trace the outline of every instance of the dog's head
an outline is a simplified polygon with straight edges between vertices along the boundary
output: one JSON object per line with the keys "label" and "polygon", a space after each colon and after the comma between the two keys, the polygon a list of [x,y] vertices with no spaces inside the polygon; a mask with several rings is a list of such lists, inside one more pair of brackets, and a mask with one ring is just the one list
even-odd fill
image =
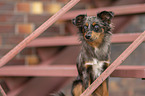
{"label": "dog's head", "polygon": [[113,12],[109,11],[103,11],[99,13],[98,12],[97,16],[91,16],[83,15],[79,15],[74,19],[73,20],[73,24],[77,26],[80,30],[81,33],[87,42],[90,42],[98,40],[104,36],[104,34],[110,31],[111,27],[110,24],[111,26],[111,19],[112,19],[114,15]]}

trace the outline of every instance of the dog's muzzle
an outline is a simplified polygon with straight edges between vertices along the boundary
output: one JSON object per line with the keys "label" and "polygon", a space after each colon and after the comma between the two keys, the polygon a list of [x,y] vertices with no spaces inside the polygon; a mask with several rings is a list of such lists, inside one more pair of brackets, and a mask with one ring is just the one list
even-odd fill
{"label": "dog's muzzle", "polygon": [[92,34],[92,32],[87,32],[87,34],[85,36],[86,39],[90,39]]}
{"label": "dog's muzzle", "polygon": [[90,39],[91,38],[91,34],[87,34],[89,35],[85,35],[86,40],[87,39]]}

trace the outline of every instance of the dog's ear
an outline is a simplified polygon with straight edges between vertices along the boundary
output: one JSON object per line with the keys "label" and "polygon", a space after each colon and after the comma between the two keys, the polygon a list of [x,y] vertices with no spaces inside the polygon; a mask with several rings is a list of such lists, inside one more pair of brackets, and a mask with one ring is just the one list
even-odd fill
{"label": "dog's ear", "polygon": [[81,14],[83,15],[78,15],[74,20],[73,18],[72,23],[78,27],[81,27],[83,25],[84,19],[86,16],[87,15]]}
{"label": "dog's ear", "polygon": [[103,11],[99,13],[98,12],[97,17],[102,20],[105,24],[110,24],[111,23],[111,19],[114,17],[114,13],[110,11]]}

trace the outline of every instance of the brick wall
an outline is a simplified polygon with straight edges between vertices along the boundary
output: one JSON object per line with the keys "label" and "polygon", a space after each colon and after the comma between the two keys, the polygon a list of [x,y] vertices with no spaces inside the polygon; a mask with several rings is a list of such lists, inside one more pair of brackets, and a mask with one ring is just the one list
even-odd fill
{"label": "brick wall", "polygon": [[[63,5],[69,1],[70,0],[55,0],[57,1],[51,0],[0,0],[0,58],[6,54],[6,53],[20,42],[26,37],[30,34],[44,22],[51,16],[59,10]],[[37,56],[36,49],[34,48],[26,48],[21,52],[12,60],[8,63],[8,65],[15,64],[13,65],[22,64],[26,64],[30,63],[34,64],[39,63],[39,57]],[[59,23],[61,22],[54,24],[43,33],[40,37],[48,36],[52,36],[65,35],[65,30],[61,30],[65,28],[65,24],[63,22]]]}
{"label": "brick wall", "polygon": [[[55,13],[69,1],[71,0],[0,0],[0,58],[6,54],[6,53],[20,42],[30,34],[36,29],[49,18]],[[70,31],[71,29],[69,28],[70,22],[57,21],[57,22],[50,27],[38,37],[42,37],[57,36],[64,35],[77,34],[75,33]],[[22,64],[26,64],[28,63],[30,59],[35,57],[36,58],[31,60],[36,60],[33,62],[39,63],[39,60],[37,60],[36,59],[40,58],[37,55],[36,49],[34,48],[25,48],[22,52],[18,54],[15,58],[8,63],[9,65],[13,64],[18,65],[16,64],[20,64],[19,61],[21,61],[21,65]],[[80,5],[76,5],[75,8],[71,9],[72,10],[77,8],[84,8],[88,6],[86,5],[85,7],[82,1],[81,2],[81,3],[78,4]],[[25,53],[26,54],[21,54],[21,53]]]}

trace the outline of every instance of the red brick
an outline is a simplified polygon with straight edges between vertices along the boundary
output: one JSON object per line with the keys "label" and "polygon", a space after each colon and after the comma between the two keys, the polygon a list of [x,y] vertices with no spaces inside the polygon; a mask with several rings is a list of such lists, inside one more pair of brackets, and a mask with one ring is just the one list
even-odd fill
{"label": "red brick", "polygon": [[57,1],[65,3],[63,2],[69,2],[71,0],[57,0]]}
{"label": "red brick", "polygon": [[[27,1],[42,1],[40,2],[49,1],[47,0],[24,0]],[[61,2],[69,2],[71,0],[56,0],[58,3],[58,1]]]}
{"label": "red brick", "polygon": [[3,34],[2,37],[2,44],[5,45],[13,45],[13,46],[21,42],[24,38],[24,36],[22,35],[16,35],[12,34],[8,35],[9,34]]}
{"label": "red brick", "polygon": [[24,15],[22,14],[16,14],[6,13],[2,13],[4,14],[0,14],[0,22],[4,22],[5,23],[9,22],[13,23],[18,22],[23,22],[24,20]]}
{"label": "red brick", "polygon": [[2,44],[2,39],[0,35],[0,47]]}
{"label": "red brick", "polygon": [[14,25],[12,24],[2,24],[4,25],[0,24],[0,33],[14,33],[15,29]]}
{"label": "red brick", "polygon": [[38,1],[36,2],[32,2],[31,7],[31,13],[34,14],[42,14],[43,12],[43,2]]}
{"label": "red brick", "polygon": [[33,49],[31,48],[27,48],[23,49],[20,53],[20,55],[25,55],[23,56],[28,55],[32,55],[33,53]]}
{"label": "red brick", "polygon": [[27,1],[39,1],[43,2],[47,1],[48,3],[48,0],[24,0]]}
{"label": "red brick", "polygon": [[50,15],[49,14],[45,14],[43,15],[28,15],[28,22],[40,24],[44,23],[44,22],[50,18]]}
{"label": "red brick", "polygon": [[30,3],[25,2],[21,2],[16,4],[16,8],[18,12],[30,12]]}
{"label": "red brick", "polygon": [[11,60],[5,65],[25,65],[25,59],[23,58],[15,58]]}
{"label": "red brick", "polygon": [[[53,25],[51,26],[43,32],[40,36],[42,37],[55,36],[60,35],[60,30],[59,26],[55,25]],[[35,25],[35,27],[37,28],[41,25],[39,24]]]}
{"label": "red brick", "polygon": [[54,14],[60,10],[62,6],[61,3],[57,3],[59,2],[55,3],[48,3],[44,4],[44,10],[49,13],[52,14]]}
{"label": "red brick", "polygon": [[26,64],[29,65],[35,65],[39,64],[39,58],[35,55],[28,55],[30,56],[26,56]]}
{"label": "red brick", "polygon": [[10,48],[11,47],[4,48],[0,47],[0,57],[3,57],[6,53],[10,51],[12,47]]}
{"label": "red brick", "polygon": [[16,28],[17,32],[17,33],[22,34],[30,34],[34,29],[34,25],[32,24],[17,24]]}
{"label": "red brick", "polygon": [[13,12],[14,11],[14,7],[15,3],[13,2],[2,2],[1,0],[0,5],[0,10],[3,11],[10,11],[8,12],[12,11]]}

